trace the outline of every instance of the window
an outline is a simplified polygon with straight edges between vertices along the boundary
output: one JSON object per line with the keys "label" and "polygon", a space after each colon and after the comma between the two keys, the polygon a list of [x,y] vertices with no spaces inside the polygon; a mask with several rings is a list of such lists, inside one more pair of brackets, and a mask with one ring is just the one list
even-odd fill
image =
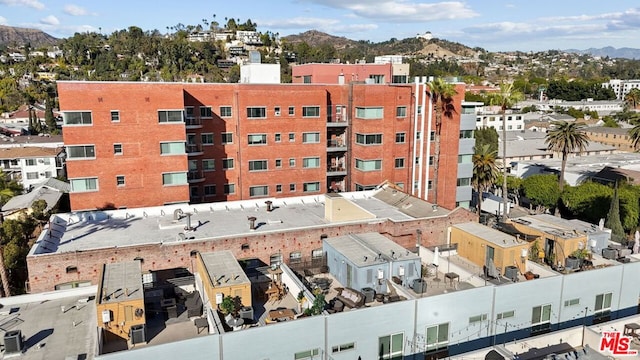
{"label": "window", "polygon": [[574,299],[566,300],[564,303],[564,307],[575,306],[575,305],[579,305],[580,301],[579,297]]}
{"label": "window", "polygon": [[114,122],[119,122],[120,120],[120,116],[119,111],[112,111],[110,112],[111,116],[111,121]]}
{"label": "window", "polygon": [[44,159],[38,159],[38,161],[45,165],[50,165],[51,163],[51,159],[47,158],[42,158]]}
{"label": "window", "polygon": [[422,114],[422,105],[418,105],[417,108],[417,113],[418,115]]}
{"label": "window", "polygon": [[430,155],[428,159],[428,163],[430,166],[434,165],[434,156]]}
{"label": "window", "polygon": [[124,186],[125,184],[125,176],[123,175],[120,175],[116,176],[116,182],[117,186]]}
{"label": "window", "polygon": [[202,160],[202,167],[203,171],[214,171],[215,169],[215,163],[214,159],[206,159]]}
{"label": "window", "polygon": [[320,191],[320,183],[318,182],[310,182],[308,183],[304,183],[303,186],[303,191],[306,192],[316,192]]}
{"label": "window", "polygon": [[282,166],[282,159],[276,159],[275,162],[275,167],[277,168],[281,168]]}
{"label": "window", "polygon": [[289,106],[288,111],[288,115],[290,116],[294,116],[295,114],[295,107],[293,106]]}
{"label": "window", "polygon": [[394,184],[400,188],[400,189],[404,189],[405,185],[403,182],[398,182]]}
{"label": "window", "polygon": [[201,136],[201,141],[202,145],[212,145],[214,144],[213,133],[202,133]]}
{"label": "window", "polygon": [[274,137],[274,141],[276,142],[280,142],[281,140],[281,134],[279,133],[275,133]]}
{"label": "window", "polygon": [[159,109],[158,114],[159,123],[183,122],[183,117],[182,110],[160,110]]}
{"label": "window", "polygon": [[231,117],[232,115],[232,110],[231,106],[220,106],[220,116],[223,117]]}
{"label": "window", "polygon": [[369,77],[369,79],[372,79],[375,84],[383,84],[384,82],[384,75],[379,75],[371,74]]}
{"label": "window", "polygon": [[63,115],[64,125],[92,125],[92,116],[91,112],[64,112]]}
{"label": "window", "polygon": [[497,320],[505,319],[510,318],[515,316],[515,311],[513,310],[509,311],[507,311],[502,313],[498,313],[496,317]]}
{"label": "window", "polygon": [[98,191],[98,178],[82,178],[80,179],[71,179],[70,182],[72,192],[79,192]]}
{"label": "window", "polygon": [[355,343],[352,342],[352,343],[343,344],[335,346],[332,347],[332,353],[336,353],[354,349],[355,347]]}
{"label": "window", "polygon": [[301,360],[312,359],[315,357],[319,356],[319,350],[317,349],[311,349],[313,350],[302,351],[304,352],[299,352],[294,354],[294,360]]}
{"label": "window", "polygon": [[185,117],[189,119],[195,118],[194,117],[194,107],[192,106],[187,106],[189,107],[185,107]]}
{"label": "window", "polygon": [[532,325],[538,325],[548,323],[550,322],[551,310],[551,305],[549,304],[550,305],[537,306],[532,309],[532,322],[531,320]]}
{"label": "window", "polygon": [[365,185],[357,184],[356,182],[355,186],[355,190],[357,191],[361,191],[372,190],[376,188],[378,186],[376,185]]}
{"label": "window", "polygon": [[160,155],[164,155],[185,154],[185,143],[183,142],[161,142],[160,145]]}
{"label": "window", "polygon": [[471,184],[471,178],[458,178],[457,181],[457,186],[470,186]]}
{"label": "window", "polygon": [[320,107],[318,106],[303,106],[302,111],[303,118],[304,117],[320,117]]}
{"label": "window", "polygon": [[381,168],[382,160],[364,160],[356,159],[356,168],[362,171],[370,171],[381,170]]}
{"label": "window", "polygon": [[188,184],[187,177],[187,173],[185,172],[176,172],[172,173],[163,173],[162,175],[162,179],[163,185],[167,186],[170,185],[184,185]]}
{"label": "window", "polygon": [[396,117],[406,117],[407,107],[405,106],[398,106],[396,109]]}
{"label": "window", "polygon": [[324,254],[322,247],[317,249],[313,249],[311,255],[312,259],[316,259],[323,258]]}
{"label": "window", "polygon": [[445,347],[448,345],[449,323],[446,323],[428,327],[427,326],[426,333],[426,350],[428,351]]}
{"label": "window", "polygon": [[289,191],[292,192],[296,191],[296,184],[294,183],[290,183],[289,186]]}
{"label": "window", "polygon": [[266,186],[253,186],[249,188],[249,193],[251,197],[267,196],[268,194],[268,186],[264,185]]}
{"label": "window", "polygon": [[296,162],[295,158],[290,158],[289,161],[289,166],[291,167],[295,167],[296,163]]}
{"label": "window", "polygon": [[320,133],[314,132],[316,133],[303,133],[302,136],[303,134],[302,142],[305,143],[319,143],[320,141]]}
{"label": "window", "polygon": [[392,83],[407,83],[408,81],[408,76],[406,75],[393,75],[392,78]]}
{"label": "window", "polygon": [[276,192],[281,193],[282,191],[282,186],[281,184],[277,184],[276,187]]}
{"label": "window", "polygon": [[473,155],[469,154],[467,155],[458,155],[458,164],[471,164]]}
{"label": "window", "polygon": [[50,171],[45,171],[44,175],[46,179],[47,178],[53,177],[52,176],[52,172]]}
{"label": "window", "polygon": [[267,160],[253,160],[249,161],[249,171],[264,171],[268,169]]}
{"label": "window", "polygon": [[192,187],[190,187],[190,196],[191,198],[195,198],[199,197],[199,188],[196,186]]}
{"label": "window", "polygon": [[25,162],[26,166],[36,166],[37,164],[37,163],[36,159],[26,159]]}
{"label": "window", "polygon": [[264,107],[247,107],[247,117],[250,118],[266,118],[266,108]]}
{"label": "window", "polygon": [[403,132],[399,133],[396,133],[395,138],[395,142],[398,143],[405,143],[405,140],[406,134]]}
{"label": "window", "polygon": [[403,333],[396,334],[385,336],[379,338],[379,355],[378,359],[403,359],[403,343],[404,345]]}
{"label": "window", "polygon": [[280,107],[276,107],[275,106],[274,111],[275,116],[280,116],[281,114],[281,112]]}
{"label": "window", "polygon": [[303,83],[311,83],[312,81],[312,76],[310,75],[304,75],[303,78]]}
{"label": "window", "polygon": [[289,142],[294,142],[295,140],[295,133],[290,133],[288,134]]}
{"label": "window", "polygon": [[435,141],[435,131],[432,131],[430,134],[429,142],[430,141]]}
{"label": "window", "polygon": [[216,186],[214,185],[205,185],[204,188],[204,196],[215,196],[216,194]]}
{"label": "window", "polygon": [[487,320],[487,314],[483,314],[481,315],[473,316],[469,318],[469,323],[470,325],[482,322]]}
{"label": "window", "polygon": [[403,158],[396,158],[395,161],[395,168],[404,168],[405,166],[405,159]]}
{"label": "window", "polygon": [[66,268],[66,273],[76,273],[78,272],[78,268],[75,266],[69,266],[67,267]]}
{"label": "window", "polygon": [[33,180],[38,179],[38,172],[28,172],[27,171],[26,176],[28,180]]}
{"label": "window", "polygon": [[356,134],[356,142],[357,144],[366,145],[378,145],[382,144],[382,134]]}
{"label": "window", "polygon": [[[68,159],[78,159],[95,158],[95,145],[79,145],[77,146],[67,146],[67,155]],[[26,159],[29,160],[33,160],[35,166],[35,159]],[[26,165],[29,165],[28,161]]]}
{"label": "window", "polygon": [[228,158],[226,159],[222,159],[222,164],[223,169],[233,169],[234,167],[234,159],[232,158]]}
{"label": "window", "polygon": [[298,251],[297,251],[289,254],[289,259],[290,263],[297,263],[301,262],[302,258],[302,253]]}
{"label": "window", "polygon": [[224,144],[232,144],[233,142],[233,133],[221,133],[221,143]]}
{"label": "window", "polygon": [[309,158],[303,158],[303,168],[319,168],[320,166],[320,158],[318,157],[311,157]]}
{"label": "window", "polygon": [[461,129],[459,138],[462,139],[469,139],[473,138],[473,130],[462,130]]}
{"label": "window", "polygon": [[383,107],[356,107],[356,116],[357,118],[366,119],[382,119],[383,117]]}
{"label": "window", "polygon": [[224,184],[224,186],[223,190],[225,195],[234,194],[235,194],[235,184]]}
{"label": "window", "polygon": [[199,107],[200,113],[200,117],[203,118],[212,118],[212,108],[210,107]]}
{"label": "window", "polygon": [[267,144],[267,135],[265,134],[252,134],[248,135],[248,144],[251,145],[263,145]]}
{"label": "window", "polygon": [[114,144],[113,146],[114,154],[117,155],[122,155],[123,153],[123,148],[122,144]]}
{"label": "window", "polygon": [[609,312],[611,308],[611,305],[612,293],[607,293],[603,294],[600,294],[596,296],[594,311],[595,314]]}
{"label": "window", "polygon": [[430,180],[428,182],[427,188],[428,190],[432,190],[433,188],[433,182],[434,181]]}

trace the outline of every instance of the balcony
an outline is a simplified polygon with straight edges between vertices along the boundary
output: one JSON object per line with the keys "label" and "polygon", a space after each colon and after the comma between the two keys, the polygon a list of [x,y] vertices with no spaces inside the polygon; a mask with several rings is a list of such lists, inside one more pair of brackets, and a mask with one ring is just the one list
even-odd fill
{"label": "balcony", "polygon": [[203,153],[202,146],[198,144],[187,144],[186,147],[186,149],[188,156],[195,156],[202,155]]}
{"label": "balcony", "polygon": [[189,170],[187,174],[188,182],[189,183],[196,183],[203,182],[205,179],[203,171],[199,170]]}
{"label": "balcony", "polygon": [[327,167],[327,176],[346,176],[347,174],[347,172],[345,168],[341,166],[331,166]]}
{"label": "balcony", "polygon": [[349,117],[344,114],[331,114],[327,116],[327,127],[346,127],[348,124],[348,118]]}
{"label": "balcony", "polygon": [[327,151],[332,152],[340,151],[342,152],[347,151],[347,146],[345,142],[341,139],[336,139],[334,140],[329,140],[327,143]]}
{"label": "balcony", "polygon": [[202,122],[203,121],[199,118],[193,117],[185,117],[185,121],[186,129],[198,129],[203,127]]}

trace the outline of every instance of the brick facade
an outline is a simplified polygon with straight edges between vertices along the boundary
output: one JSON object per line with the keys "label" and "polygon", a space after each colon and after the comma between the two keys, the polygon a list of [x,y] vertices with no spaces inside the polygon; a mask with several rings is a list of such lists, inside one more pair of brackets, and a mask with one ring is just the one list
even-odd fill
{"label": "brick facade", "polygon": [[459,208],[442,217],[425,218],[399,222],[388,221],[372,224],[367,223],[344,225],[327,225],[322,227],[268,234],[259,234],[201,241],[182,242],[121,247],[108,247],[74,252],[31,255],[27,257],[30,291],[34,293],[54,290],[55,285],[78,281],[89,281],[96,285],[103,264],[130,261],[138,258],[142,259],[142,271],[167,269],[182,267],[193,272],[196,260],[194,251],[203,252],[230,250],[237,259],[248,259],[257,258],[269,265],[270,256],[280,253],[284,261],[288,261],[290,253],[299,251],[304,256],[309,256],[314,249],[322,248],[321,235],[333,237],[351,233],[378,232],[386,236],[405,248],[415,248],[417,240],[416,235],[419,228],[422,232],[420,245],[431,246],[447,243],[448,226],[476,220],[477,216],[470,212]]}
{"label": "brick facade", "polygon": [[[414,142],[416,101],[415,86],[409,84],[381,85],[352,84],[342,85],[294,84],[209,84],[98,82],[58,82],[60,106],[65,116],[75,111],[91,111],[92,125],[64,125],[64,145],[95,145],[95,158],[71,159],[67,162],[68,179],[97,178],[97,188],[86,192],[73,191],[70,196],[72,210],[84,210],[107,207],[124,208],[154,206],[178,202],[196,203],[240,200],[264,196],[282,197],[319,194],[329,191],[352,191],[377,185],[387,180],[398,183],[411,193]],[[443,120],[438,204],[449,209],[455,208],[460,110],[451,118]],[[159,123],[158,110],[180,110],[187,114],[187,108],[193,114],[183,122]],[[160,142],[187,142],[186,154],[160,155]],[[163,185],[163,174],[174,172],[188,175],[188,183]],[[380,144],[358,144],[357,135],[382,135]],[[363,118],[362,112],[381,107],[381,118]],[[358,169],[356,160],[363,160],[370,166],[380,159],[379,169]],[[453,104],[459,110],[464,92],[461,84]],[[264,117],[248,117],[249,108],[263,109]],[[249,144],[249,138],[265,136],[266,144]],[[223,169],[223,159],[232,159],[234,167]],[[114,153],[114,145],[122,146],[122,154]],[[112,120],[112,111],[118,111],[119,121]],[[223,133],[228,135],[231,142],[222,143]],[[396,141],[396,134],[404,134],[403,142]],[[403,159],[402,167],[396,166],[396,159]],[[421,105],[423,94],[418,94],[417,101]],[[117,184],[118,176],[125,184]],[[209,106],[212,114],[205,114]]]}

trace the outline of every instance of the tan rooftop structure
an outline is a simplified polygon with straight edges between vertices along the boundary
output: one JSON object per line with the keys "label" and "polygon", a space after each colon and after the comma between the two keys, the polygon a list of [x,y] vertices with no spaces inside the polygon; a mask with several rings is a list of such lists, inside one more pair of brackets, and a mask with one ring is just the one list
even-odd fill
{"label": "tan rooftop structure", "polygon": [[203,290],[210,302],[211,306],[219,305],[224,297],[230,296],[233,297],[239,296],[244,306],[252,306],[251,287],[251,282],[230,250],[206,253],[198,253],[197,262],[197,271],[203,282]]}
{"label": "tan rooftop structure", "polygon": [[31,158],[54,157],[58,155],[62,150],[62,148],[33,147],[12,147],[8,148],[0,148],[0,159],[8,159]]}

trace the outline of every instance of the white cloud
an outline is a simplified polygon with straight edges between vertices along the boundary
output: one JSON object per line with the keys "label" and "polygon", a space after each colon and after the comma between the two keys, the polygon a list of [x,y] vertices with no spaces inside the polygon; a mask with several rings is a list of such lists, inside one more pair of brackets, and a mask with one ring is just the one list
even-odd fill
{"label": "white cloud", "polygon": [[355,0],[351,1],[337,0],[301,0],[339,9],[348,10],[361,18],[374,19],[385,22],[394,23],[420,22],[441,20],[464,19],[475,17],[480,14],[468,7],[466,3],[458,1],[449,1],[433,3],[426,3],[404,0]]}
{"label": "white cloud", "polygon": [[0,0],[0,4],[11,6],[25,6],[33,8],[39,10],[41,10],[45,8],[44,4],[37,0]]}
{"label": "white cloud", "polygon": [[1,16],[0,17],[0,25],[6,25],[7,23],[7,19]]}
{"label": "white cloud", "polygon": [[67,37],[72,36],[76,33],[96,32],[98,29],[90,25],[66,25],[58,23],[59,24],[51,24],[45,23],[41,21],[40,23],[24,23],[19,25],[22,27],[39,29],[53,36],[60,37]]}
{"label": "white cloud", "polygon": [[44,24],[45,25],[50,25],[55,26],[60,24],[60,22],[54,15],[50,15],[42,19],[40,19],[40,23]]}
{"label": "white cloud", "polygon": [[88,11],[85,9],[79,6],[72,4],[68,4],[66,5],[65,5],[63,10],[66,14],[74,16],[82,16],[89,15]]}

